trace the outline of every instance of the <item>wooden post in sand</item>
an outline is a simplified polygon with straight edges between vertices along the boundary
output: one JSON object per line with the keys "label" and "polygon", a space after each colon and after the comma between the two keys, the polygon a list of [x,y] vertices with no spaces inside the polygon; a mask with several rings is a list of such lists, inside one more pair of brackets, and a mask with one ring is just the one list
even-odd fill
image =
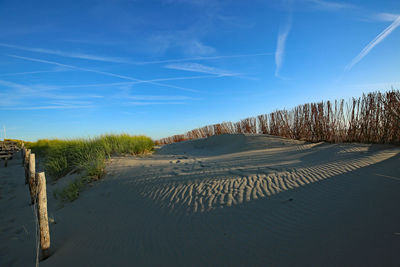
{"label": "wooden post in sand", "polygon": [[29,148],[27,151],[26,149],[24,160],[25,176],[25,184],[28,184],[29,178],[29,162],[31,150]]}
{"label": "wooden post in sand", "polygon": [[23,166],[25,166],[25,159],[26,149],[24,146],[21,150],[22,165]]}
{"label": "wooden post in sand", "polygon": [[49,256],[50,240],[50,236],[48,220],[47,205],[46,185],[45,172],[40,172],[36,174],[37,185],[38,195],[38,213],[40,232],[40,243],[43,259],[47,258]]}
{"label": "wooden post in sand", "polygon": [[35,174],[35,154],[33,153],[31,153],[29,159],[29,178],[28,180],[30,193],[31,199],[31,204],[34,204],[36,201],[36,193],[37,195],[36,188],[37,186]]}

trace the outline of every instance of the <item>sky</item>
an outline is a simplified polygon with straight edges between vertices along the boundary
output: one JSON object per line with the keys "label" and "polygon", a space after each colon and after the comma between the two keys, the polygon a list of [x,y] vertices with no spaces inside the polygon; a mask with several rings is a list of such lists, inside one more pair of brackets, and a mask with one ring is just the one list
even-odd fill
{"label": "sky", "polygon": [[223,0],[110,0],[30,1],[0,0],[0,117],[1,137],[14,138],[30,141],[45,138],[87,138],[109,133],[143,134],[157,139],[211,124],[242,119],[305,103],[355,97],[376,90],[400,89],[400,0],[377,1],[273,0]]}

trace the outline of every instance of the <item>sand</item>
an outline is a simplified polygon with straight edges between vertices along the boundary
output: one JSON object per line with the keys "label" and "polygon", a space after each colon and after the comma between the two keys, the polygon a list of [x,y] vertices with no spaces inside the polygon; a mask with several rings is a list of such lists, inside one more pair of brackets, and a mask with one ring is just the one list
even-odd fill
{"label": "sand", "polygon": [[[51,255],[47,260],[40,262],[40,266],[400,266],[400,147],[386,145],[309,143],[262,135],[223,135],[163,146],[151,157],[114,157],[107,164],[107,175],[82,193],[79,199],[60,208],[52,197],[52,191],[58,185],[49,185],[49,214],[56,224],[51,224]],[[35,248],[34,223],[20,160],[17,158],[11,161],[8,168],[0,167],[0,266],[32,266],[35,261]]]}

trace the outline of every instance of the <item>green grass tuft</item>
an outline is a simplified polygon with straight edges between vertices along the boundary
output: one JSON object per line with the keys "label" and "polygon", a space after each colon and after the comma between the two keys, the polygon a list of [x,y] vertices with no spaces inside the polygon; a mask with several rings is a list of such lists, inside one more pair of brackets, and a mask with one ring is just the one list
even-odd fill
{"label": "green grass tuft", "polygon": [[52,139],[54,140],[43,139],[36,142],[28,143],[27,146],[39,157],[44,159],[44,163],[45,171],[53,180],[57,180],[72,171],[82,172],[84,178],[80,178],[69,185],[60,192],[55,193],[64,201],[66,200],[71,201],[77,198],[79,192],[87,182],[100,179],[105,171],[105,159],[115,155],[127,154],[136,155],[150,153],[153,149],[154,143],[149,137],[143,136],[133,136],[126,134],[120,134],[118,135],[105,135],[92,139],[78,139],[66,140]]}
{"label": "green grass tuft", "polygon": [[90,180],[87,179],[87,177],[83,177],[75,179],[72,183],[71,183],[65,187],[61,190],[57,190],[53,192],[54,197],[60,201],[62,203],[67,202],[67,201],[71,202],[77,199],[81,190],[83,189]]}

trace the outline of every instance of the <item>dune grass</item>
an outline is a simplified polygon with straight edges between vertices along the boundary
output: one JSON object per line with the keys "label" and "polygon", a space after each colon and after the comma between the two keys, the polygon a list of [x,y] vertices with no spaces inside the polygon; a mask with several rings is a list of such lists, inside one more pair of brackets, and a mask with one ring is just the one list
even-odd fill
{"label": "dune grass", "polygon": [[149,137],[143,136],[133,136],[126,134],[121,134],[117,135],[104,135],[91,139],[73,139],[69,140],[51,139],[43,139],[36,142],[26,144],[38,157],[43,159],[45,172],[54,180],[56,180],[71,172],[78,172],[82,174],[81,177],[76,180],[61,191],[56,193],[63,201],[67,200],[71,201],[77,198],[81,189],[89,182],[100,179],[105,171],[105,159],[115,155],[127,154],[136,155],[150,153],[153,149],[154,143]]}

